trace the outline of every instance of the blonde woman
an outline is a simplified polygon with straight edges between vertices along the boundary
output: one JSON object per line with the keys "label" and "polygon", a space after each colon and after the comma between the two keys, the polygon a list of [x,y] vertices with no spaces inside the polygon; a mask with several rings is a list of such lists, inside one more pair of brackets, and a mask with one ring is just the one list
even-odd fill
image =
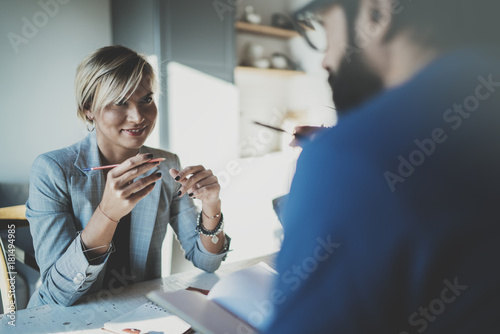
{"label": "blonde woman", "polygon": [[[157,89],[155,73],[144,57],[123,46],[111,46],[99,49],[85,58],[78,68],[75,83],[79,117],[86,121],[91,131],[83,140],[71,146],[41,155],[34,162],[31,175],[27,213],[33,238],[36,257],[41,273],[41,285],[30,299],[29,307],[50,304],[72,305],[84,295],[104,289],[119,293],[122,286],[159,277],[161,272],[161,249],[169,223],[176,234],[185,252],[185,257],[198,267],[210,272],[215,271],[226,256],[230,240],[224,233],[219,193],[220,187],[216,177],[202,166],[192,166],[181,169],[178,157],[170,152],[142,146],[155,126],[157,110],[153,97]],[[190,197],[202,200],[202,212],[198,212]],[[114,164],[118,167],[102,170],[88,170],[92,167]],[[149,162],[159,158],[166,159],[161,162]]]}

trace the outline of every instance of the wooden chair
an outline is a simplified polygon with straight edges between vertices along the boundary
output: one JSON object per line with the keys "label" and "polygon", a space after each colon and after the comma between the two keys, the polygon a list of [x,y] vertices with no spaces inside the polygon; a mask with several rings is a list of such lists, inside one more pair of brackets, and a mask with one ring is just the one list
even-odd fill
{"label": "wooden chair", "polygon": [[[4,312],[10,308],[11,308],[14,302],[13,293],[9,293],[10,289],[10,277],[11,279],[8,257],[15,256],[16,260],[27,264],[38,270],[36,262],[32,257],[27,255],[23,250],[18,247],[13,248],[8,246],[10,244],[5,245],[0,237],[0,246],[1,250],[0,259],[0,282],[1,300]],[[7,231],[10,235],[10,230],[14,230],[18,227],[28,226],[28,222],[25,215],[26,208],[25,205],[19,205],[8,207],[0,208],[0,230]]]}
{"label": "wooden chair", "polygon": [[[5,231],[9,225],[15,224],[16,228],[27,227],[30,225],[25,215],[26,209],[26,205],[18,205],[15,206],[0,208],[0,231]],[[34,257],[26,252],[22,249],[16,246],[15,252],[16,260],[21,262],[25,264],[38,271],[39,268]]]}
{"label": "wooden chair", "polygon": [[2,309],[4,313],[11,308],[11,305],[14,305],[13,292],[11,294],[10,278],[11,278],[10,274],[10,270],[8,268],[7,257],[7,253],[2,240],[0,237],[0,246],[1,250],[0,259],[0,291],[1,297]]}
{"label": "wooden chair", "polygon": [[6,223],[8,224],[15,223],[17,227],[28,226],[28,222],[25,215],[26,209],[26,205],[17,205],[15,206],[4,207],[0,208],[0,228],[3,229],[3,224]]}
{"label": "wooden chair", "polygon": [[[11,289],[10,280],[12,277],[10,273],[12,268],[9,268],[8,258],[10,257],[17,256],[15,248],[5,246],[1,238],[0,239],[0,286],[2,305],[4,313],[11,308],[14,304],[13,292],[11,293],[10,287]],[[0,208],[0,230],[11,230],[15,231],[15,227],[20,226],[28,226],[25,213],[27,208],[23,205],[13,206],[4,208]],[[14,235],[14,241],[15,239],[15,233]]]}

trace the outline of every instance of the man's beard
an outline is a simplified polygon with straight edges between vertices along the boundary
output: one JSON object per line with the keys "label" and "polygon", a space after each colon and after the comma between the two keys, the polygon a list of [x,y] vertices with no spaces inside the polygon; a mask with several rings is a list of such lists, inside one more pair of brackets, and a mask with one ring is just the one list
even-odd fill
{"label": "man's beard", "polygon": [[369,67],[363,57],[358,54],[353,54],[350,62],[344,57],[339,67],[338,73],[330,73],[328,80],[333,92],[333,100],[338,113],[342,113],[349,109],[356,107],[368,100],[369,98],[382,91],[384,87],[381,78],[375,74],[373,70]]}

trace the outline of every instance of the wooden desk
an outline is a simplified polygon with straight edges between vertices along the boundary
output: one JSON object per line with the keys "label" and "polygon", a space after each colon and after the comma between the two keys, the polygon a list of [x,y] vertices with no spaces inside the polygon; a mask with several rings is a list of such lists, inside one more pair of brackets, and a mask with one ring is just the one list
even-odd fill
{"label": "wooden desk", "polygon": [[9,325],[9,315],[0,315],[0,333],[7,333],[105,333],[109,333],[101,330],[105,323],[148,302],[145,294],[153,290],[174,291],[192,286],[204,289],[209,289],[222,277],[228,274],[255,264],[261,261],[273,266],[274,254],[266,256],[222,265],[216,273],[210,274],[198,269],[132,285],[116,292],[103,291],[88,297],[78,304],[70,307],[65,307],[57,305],[49,305],[17,311],[15,315],[15,327]]}

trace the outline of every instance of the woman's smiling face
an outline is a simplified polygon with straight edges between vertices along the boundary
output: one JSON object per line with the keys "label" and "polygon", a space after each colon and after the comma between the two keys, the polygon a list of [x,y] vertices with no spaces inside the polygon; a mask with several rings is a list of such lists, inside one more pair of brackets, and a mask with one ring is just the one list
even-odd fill
{"label": "woman's smiling face", "polygon": [[120,156],[128,156],[132,154],[136,154],[151,133],[155,125],[157,116],[157,108],[153,98],[153,93],[151,85],[151,81],[149,77],[143,77],[137,88],[127,100],[116,104],[110,104],[104,107],[99,112],[93,112],[87,111],[89,118],[94,120],[98,144],[101,151],[105,156],[114,160]]}

